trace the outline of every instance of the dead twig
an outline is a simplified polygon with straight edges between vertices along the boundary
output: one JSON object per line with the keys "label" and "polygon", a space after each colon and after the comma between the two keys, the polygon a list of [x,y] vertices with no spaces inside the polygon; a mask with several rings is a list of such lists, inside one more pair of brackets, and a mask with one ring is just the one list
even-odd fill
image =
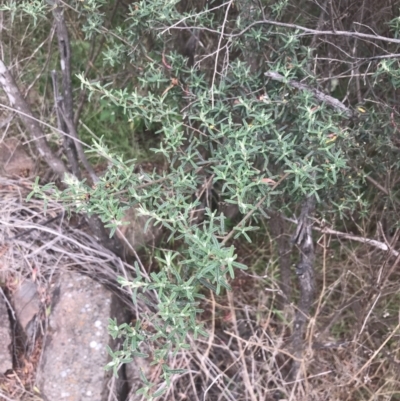
{"label": "dead twig", "polygon": [[[58,109],[62,116],[70,136],[64,136],[66,148],[70,150],[70,157],[75,159],[77,158],[72,154],[75,147],[80,160],[92,179],[93,183],[97,182],[98,180],[97,176],[87,159],[80,142],[76,140],[78,136],[74,123],[74,119],[71,70],[71,52],[69,36],[64,16],[64,10],[60,5],[60,0],[55,0],[55,4],[53,8],[53,14],[55,22],[59,48],[60,59],[63,89],[63,96],[62,100],[56,99],[62,105]],[[80,174],[77,174],[78,179]]]}

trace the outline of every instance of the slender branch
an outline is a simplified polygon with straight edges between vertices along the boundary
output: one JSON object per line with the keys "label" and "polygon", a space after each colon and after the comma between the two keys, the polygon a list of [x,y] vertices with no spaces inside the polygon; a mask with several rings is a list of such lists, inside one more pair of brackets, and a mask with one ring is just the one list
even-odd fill
{"label": "slender branch", "polygon": [[[322,11],[321,12],[319,17],[317,26],[317,30],[320,30],[323,25],[324,25],[325,21],[325,14],[327,14],[327,6],[330,1],[331,0],[325,0],[324,5],[321,5],[320,7]],[[312,39],[310,46],[311,49],[314,49],[316,47],[316,43],[318,36],[319,35],[314,35],[314,36]],[[332,25],[333,27],[333,22]]]}
{"label": "slender branch", "polygon": [[[230,34],[226,33],[222,35],[228,38],[233,38],[241,36],[255,26],[262,25],[270,25],[287,28],[300,31],[305,33],[297,36],[314,35],[341,36],[372,40],[378,40],[386,42],[400,44],[400,39],[385,37],[380,35],[366,34],[364,33],[351,31],[325,30],[312,29],[299,25],[269,20],[262,20],[260,21],[255,21],[239,32],[234,34]],[[202,26],[179,27],[177,23],[165,29],[163,29],[162,34],[172,29],[182,30],[193,29],[198,29],[216,34],[221,35],[220,31]],[[223,4],[225,5],[230,3],[228,2]]]}
{"label": "slender branch", "polygon": [[[62,103],[63,99],[59,92],[57,73],[54,69],[51,73],[52,81],[53,85],[54,103],[56,111],[58,129],[62,132],[67,132],[67,127],[64,120],[62,116]],[[73,173],[80,181],[81,177],[77,156],[76,149],[73,141],[71,137],[63,134],[62,133],[61,137],[63,141],[64,150],[65,150],[69,164],[70,164]]]}
{"label": "slender branch", "polygon": [[[198,17],[203,14],[207,14],[220,8],[222,8],[232,3],[231,1],[227,1],[227,2],[221,4],[213,8],[207,9],[198,13],[191,15],[185,17],[180,20],[171,26],[170,26],[162,31],[161,34],[162,35],[171,30],[169,29],[173,29],[175,28],[182,23],[189,19],[194,17]],[[191,29],[189,28],[184,28],[187,29]]]}
{"label": "slender branch", "polygon": [[[60,0],[54,0],[53,14],[56,25],[59,48],[60,56],[64,98],[63,99],[63,108],[59,108],[60,112],[67,127],[70,135],[73,139],[73,144],[76,148],[80,160],[89,174],[94,183],[99,181],[92,167],[89,163],[84,152],[78,137],[77,131],[74,124],[73,97],[72,91],[71,68],[71,52],[69,36],[64,16],[64,10],[60,3],[65,4]],[[120,256],[123,256],[123,245],[116,236],[110,239],[108,233],[98,216],[93,215],[87,218],[88,223],[95,237],[97,237],[104,246]]]}
{"label": "slender branch", "polygon": [[324,227],[323,228],[319,227],[313,227],[313,229],[322,233],[336,236],[342,238],[358,242],[363,243],[388,252],[392,255],[396,257],[400,255],[400,252],[392,248],[386,244],[382,242],[372,239],[357,236],[349,234],[334,230],[330,228]]}
{"label": "slender branch", "polygon": [[56,24],[57,35],[59,47],[64,97],[63,95],[62,106],[59,110],[68,129],[69,134],[73,137],[73,142],[71,143],[70,137],[66,137],[66,147],[75,147],[80,160],[89,174],[93,182],[97,182],[98,180],[93,168],[88,161],[81,145],[76,139],[78,139],[78,135],[74,123],[73,98],[72,91],[71,68],[71,52],[69,36],[64,16],[64,10],[60,5],[60,1],[56,0],[53,10],[54,19]]}
{"label": "slender branch", "polygon": [[292,245],[289,238],[285,234],[285,221],[280,213],[273,211],[268,212],[270,218],[268,224],[276,243],[279,257],[278,259],[280,275],[279,283],[282,294],[280,296],[279,303],[283,309],[284,306],[290,304],[292,297],[291,274],[291,253]]}
{"label": "slender branch", "polygon": [[[365,175],[365,179],[368,181],[383,193],[386,195],[390,196],[390,192],[375,180],[371,177],[367,175]],[[353,165],[350,166],[358,173],[360,173],[360,170],[356,167]]]}
{"label": "slender branch", "polygon": [[[94,183],[98,182],[98,178],[93,168],[87,159],[82,146],[79,142],[75,142],[79,157],[86,170],[89,174],[93,182]],[[78,135],[75,127],[72,120],[71,121],[67,115],[66,115],[62,109],[60,109],[61,114],[68,128],[69,133],[71,134],[73,138],[78,138]]]}
{"label": "slender branch", "polygon": [[316,35],[339,36],[351,37],[356,38],[374,40],[379,40],[387,42],[392,43],[400,44],[400,39],[390,38],[378,35],[368,34],[363,33],[359,32],[331,30],[322,31],[320,30],[307,28],[299,25],[269,20],[264,20],[260,21],[256,21],[252,23],[237,34],[226,34],[225,36],[233,38],[234,37],[238,37],[242,35],[253,27],[259,25],[270,25],[288,28],[298,30],[304,32],[305,34]]}

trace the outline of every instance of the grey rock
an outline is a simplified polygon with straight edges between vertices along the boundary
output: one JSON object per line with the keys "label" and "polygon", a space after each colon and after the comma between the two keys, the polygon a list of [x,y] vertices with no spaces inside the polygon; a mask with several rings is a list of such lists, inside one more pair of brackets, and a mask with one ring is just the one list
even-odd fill
{"label": "grey rock", "polygon": [[[45,337],[44,354],[38,373],[38,383],[42,393],[49,400],[82,401],[102,400],[107,399],[108,383],[111,379],[109,374],[103,369],[110,359],[106,347],[109,342],[109,337],[107,329],[112,310],[112,294],[98,283],[87,277],[76,273],[63,273],[53,291],[52,308],[49,320],[49,329]],[[112,379],[113,392],[120,392],[121,385]],[[113,395],[110,399],[115,399]]]}

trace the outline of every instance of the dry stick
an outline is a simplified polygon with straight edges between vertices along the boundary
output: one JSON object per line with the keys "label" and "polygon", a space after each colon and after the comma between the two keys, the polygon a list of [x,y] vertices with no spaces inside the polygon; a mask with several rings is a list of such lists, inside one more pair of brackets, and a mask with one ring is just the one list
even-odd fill
{"label": "dry stick", "polygon": [[[319,17],[317,25],[317,28],[319,31],[325,22],[325,14],[327,14],[326,8],[329,2],[329,0],[325,0],[324,4],[320,5],[321,11],[322,10]],[[311,51],[315,51],[318,35],[314,35],[312,39],[309,48],[310,46]],[[312,61],[310,57],[310,59],[308,63],[308,68],[311,72],[312,68],[312,63],[316,60]]]}
{"label": "dry stick", "polygon": [[[400,261],[400,253],[394,249],[389,245],[375,240],[365,238],[352,235],[333,230],[325,227],[322,228],[318,227],[313,227],[313,229],[318,231],[324,234],[335,235],[339,237],[367,244],[388,252],[389,254],[397,257],[396,259],[386,274],[385,278],[379,287],[383,288],[385,284]],[[368,314],[364,321],[363,325],[358,335],[362,332],[367,320],[380,296],[381,296],[381,292],[375,295],[375,297],[370,300],[371,306]],[[353,301],[347,303],[346,306],[349,306]],[[326,328],[321,331],[325,332],[327,328]],[[344,308],[340,308],[341,311]],[[318,306],[317,310],[320,308]]]}
{"label": "dry stick", "polygon": [[[346,233],[341,232],[327,227],[322,227],[312,226],[313,230],[320,232],[323,234],[333,235],[342,238],[358,242],[369,245],[387,252],[391,255],[396,257],[400,257],[400,252],[394,249],[389,245],[385,243],[375,240]],[[282,215],[283,219],[294,224],[297,224],[297,221]]]}
{"label": "dry stick", "polygon": [[[0,84],[7,95],[12,107],[1,105],[0,106],[17,112],[21,117],[24,124],[36,141],[35,142],[38,151],[52,170],[62,178],[68,171],[66,167],[62,161],[56,157],[47,143],[44,133],[39,124],[40,123],[50,127],[54,130],[61,131],[37,119],[33,116],[29,107],[25,100],[20,93],[13,78],[5,66],[2,60],[0,60]],[[110,238],[100,220],[97,217],[93,216],[87,219],[94,234],[101,242],[104,247],[120,255],[123,254],[122,245],[116,238]],[[81,143],[78,138],[73,138],[75,143]]]}
{"label": "dry stick", "polygon": [[14,310],[10,302],[7,297],[4,293],[3,289],[0,286],[0,295],[2,295],[2,296],[8,307],[8,308],[12,315],[13,320],[15,321],[17,320],[15,311]]}
{"label": "dry stick", "polygon": [[[325,0],[324,4],[320,6],[321,10],[322,10],[319,17],[317,25],[317,29],[320,30],[320,29],[323,25],[325,22],[325,14],[327,14],[326,7],[330,1],[331,0]],[[314,35],[310,45],[311,50],[312,48],[313,50],[316,45],[316,43],[318,36],[319,35]],[[332,25],[333,27],[333,23],[332,21]]]}
{"label": "dry stick", "polygon": [[72,91],[71,68],[71,50],[68,32],[64,18],[64,9],[60,5],[60,0],[55,0],[52,10],[56,27],[60,58],[61,69],[62,73],[64,111],[70,119],[73,119],[73,100]]}
{"label": "dry stick", "polygon": [[94,184],[98,179],[92,167],[88,161],[81,145],[76,139],[78,139],[78,135],[73,122],[74,121],[73,102],[72,88],[71,71],[71,50],[68,32],[64,17],[64,10],[60,5],[60,1],[56,0],[53,9],[53,14],[56,25],[56,29],[59,47],[63,87],[63,108],[59,108],[69,132],[73,139],[73,144],[68,144],[68,146],[75,146],[80,160],[89,174]]}
{"label": "dry stick", "polygon": [[[64,135],[68,135],[70,134],[64,132],[53,126],[33,116],[32,114],[23,112],[22,110],[19,110],[15,107],[11,107],[4,104],[0,103],[0,108],[4,108],[5,109],[16,113],[22,116],[27,118],[30,122],[30,120],[36,121],[39,124],[47,127],[54,131]],[[78,139],[78,140],[82,145],[87,147],[92,150],[94,150],[95,149],[91,146],[83,142]],[[42,136],[45,136],[44,132]],[[103,155],[101,156],[105,157],[107,156]]]}
{"label": "dry stick", "polygon": [[[211,328],[209,336],[207,343],[207,347],[205,351],[200,355],[199,354],[199,359],[203,369],[206,375],[206,382],[207,384],[210,380],[210,373],[205,361],[207,360],[211,349],[214,343],[215,338],[215,321],[216,319],[215,314],[216,304],[213,291],[210,291],[212,309],[211,310],[211,316],[212,314],[211,323]],[[209,392],[207,388],[204,395],[204,400],[207,392]]]}
{"label": "dry stick", "polygon": [[[304,32],[306,34],[315,35],[338,36],[352,37],[356,38],[374,40],[380,40],[386,42],[400,44],[400,39],[390,38],[378,35],[367,34],[358,32],[345,31],[329,30],[323,31],[316,29],[312,29],[308,28],[298,25],[289,23],[285,23],[271,20],[260,20],[262,21],[257,21],[249,25],[237,34],[226,34],[224,35],[231,38],[238,37],[242,35],[253,27],[259,25],[270,25],[288,28],[293,29]],[[219,33],[218,31],[211,30],[211,31]]]}
{"label": "dry stick", "polygon": [[13,401],[16,399],[12,399],[8,397],[6,396],[8,395],[6,395],[1,392],[0,393],[0,398],[5,400],[8,401]]}
{"label": "dry stick", "polygon": [[24,98],[28,98],[27,97],[30,91],[35,85],[37,82],[47,69],[50,61],[52,57],[52,50],[51,52],[53,38],[55,31],[55,30],[54,26],[51,30],[49,37],[32,53],[28,60],[32,59],[36,53],[48,39],[49,43],[49,44],[47,52],[47,56],[45,61],[40,71],[39,72],[24,92]]}
{"label": "dry stick", "polygon": [[[390,196],[390,192],[371,177],[366,175],[365,178],[368,181],[372,184],[378,189],[386,195]],[[350,164],[350,165],[354,171],[355,170],[357,173],[361,173],[359,169],[356,167]]]}
{"label": "dry stick", "polygon": [[328,247],[327,240],[327,236],[323,235],[323,247],[322,270],[322,286],[318,300],[315,308],[314,317],[311,321],[308,340],[310,345],[314,337],[316,326],[315,328],[316,319],[321,313],[322,306],[325,293],[326,289],[326,277],[327,251]]}
{"label": "dry stick", "polygon": [[63,178],[65,173],[69,173],[63,162],[55,155],[49,146],[45,138],[45,135],[40,126],[37,119],[33,117],[31,110],[27,103],[21,94],[11,74],[10,74],[2,60],[0,60],[0,84],[7,95],[11,106],[14,109],[18,112],[25,127],[35,140],[35,144],[39,154],[56,174]]}
{"label": "dry stick", "polygon": [[[387,252],[391,255],[396,257],[400,256],[400,252],[392,248],[386,244],[382,242],[375,240],[357,236],[337,231],[327,227],[317,227],[313,226],[312,229],[318,231],[324,234],[335,235],[335,236],[366,244],[382,250]],[[293,222],[290,218],[289,220]]]}
{"label": "dry stick", "polygon": [[[232,1],[228,1],[226,2],[221,4],[213,8],[209,8],[203,11],[197,13],[193,15],[190,15],[186,17],[184,17],[180,20],[162,31],[160,35],[164,35],[167,31],[169,33],[170,29],[173,29],[177,27],[182,23],[191,18],[196,17],[196,18],[203,14],[211,13],[211,12],[224,7],[227,5],[231,6]],[[188,29],[186,23],[184,29]],[[199,27],[200,30],[203,27]],[[219,32],[215,31],[213,31],[217,33]]]}
{"label": "dry stick", "polygon": [[[241,31],[235,34],[223,33],[221,34],[227,38],[232,38],[239,37],[255,26],[260,25],[269,25],[287,28],[304,32],[303,34],[296,34],[296,36],[314,35],[339,36],[350,37],[371,40],[379,40],[385,42],[400,44],[400,39],[391,38],[378,35],[366,34],[358,32],[350,31],[326,30],[312,29],[299,25],[264,19],[264,20],[253,22]],[[198,29],[216,34],[221,35],[220,31],[202,26],[192,26],[191,29]],[[183,30],[187,30],[187,27],[178,27],[179,22],[162,31],[162,34],[171,29]],[[231,2],[227,2],[220,6],[223,6]]]}
{"label": "dry stick", "polygon": [[[61,96],[57,93],[55,93],[56,98],[57,116],[60,117],[61,110],[64,109],[65,113],[71,118],[73,118],[73,103],[72,90],[68,90],[72,87],[71,74],[71,65],[70,61],[71,57],[71,52],[68,34],[64,21],[63,9],[59,5],[58,1],[56,0],[52,8],[56,29],[59,52],[62,75],[62,83],[63,95]],[[79,164],[77,158],[76,142],[69,136],[63,135],[63,141],[64,147],[74,175],[79,179],[81,176],[79,168]],[[59,89],[56,81],[56,73],[54,70],[52,74],[54,91]],[[66,123],[62,123],[60,119],[60,124],[63,131],[67,131],[66,127]],[[68,133],[73,136],[72,132]]]}
{"label": "dry stick", "polygon": [[[99,180],[93,168],[88,161],[81,145],[78,141],[74,141],[76,146],[79,157],[86,170],[89,174],[94,184],[95,183],[99,181]],[[62,108],[60,108],[60,112],[67,126],[69,132],[74,139],[78,138],[78,134],[72,120],[65,114]]]}
{"label": "dry stick", "polygon": [[[51,73],[53,86],[54,101],[54,105],[56,110],[57,122],[58,129],[63,132],[67,132],[67,127],[63,118],[62,114],[62,97],[59,92],[57,74],[57,73],[54,69]],[[67,158],[72,170],[72,173],[81,181],[81,176],[76,151],[73,140],[70,136],[62,135],[63,143]]]}
{"label": "dry stick", "polygon": [[[46,141],[44,132],[40,129],[40,123],[50,128],[55,131],[60,132],[66,135],[70,135],[63,132],[47,123],[40,120],[33,116],[27,104],[19,92],[14,81],[11,81],[14,83],[15,87],[11,93],[13,101],[12,106],[16,107],[10,107],[0,103],[0,107],[15,112],[20,115],[22,120],[27,128],[31,130],[30,132],[36,140],[36,146],[40,154],[42,155],[41,149],[44,149],[44,159],[51,169],[63,179],[65,173],[69,173],[63,163],[53,154]],[[123,254],[122,244],[115,238],[110,238],[100,220],[95,215],[87,219],[94,234],[104,247],[120,256]],[[17,105],[21,103],[17,103],[14,99],[17,93],[25,106],[21,108]],[[0,59],[0,85],[3,85],[2,76],[2,62]],[[61,170],[61,172],[53,165],[59,163],[66,170]],[[45,154],[46,146],[49,150],[49,153]],[[84,146],[90,146],[86,144],[82,143]],[[32,127],[34,127],[34,131],[32,132]]]}
{"label": "dry stick", "polygon": [[[54,229],[48,227],[30,223],[18,224],[14,223],[12,224],[7,221],[2,219],[0,220],[0,224],[6,227],[15,228],[19,228],[37,230],[51,234],[61,239],[67,243],[73,244],[79,248],[87,251],[91,251],[91,248],[78,242],[73,238],[69,238],[67,234],[60,233]],[[109,258],[110,256],[103,252],[97,251],[98,256]]]}
{"label": "dry stick", "polygon": [[[251,346],[258,347],[269,352],[271,354],[277,353],[277,351],[287,356],[300,362],[301,362],[301,359],[297,359],[293,354],[286,350],[282,348],[282,349],[265,345],[265,343],[263,342],[258,341],[254,341],[251,339],[247,340],[240,336],[226,330],[222,331],[228,335],[234,338],[239,342],[240,341],[246,344],[246,348]],[[228,366],[228,368],[224,370],[226,371],[227,370],[237,362],[235,362]]]}
{"label": "dry stick", "polygon": [[10,124],[10,123],[14,117],[14,116],[13,112],[10,116],[0,122],[0,129],[4,129],[2,128],[4,127]]}
{"label": "dry stick", "polygon": [[[311,224],[302,222],[298,227],[295,236],[295,242],[301,244],[302,256],[301,263],[297,266],[301,287],[300,308],[296,315],[294,327],[293,340],[294,352],[298,359],[301,355],[303,346],[302,339],[306,319],[311,306],[314,289],[314,282],[312,265],[314,257],[314,252],[311,234]],[[264,74],[270,78],[281,82],[285,82],[289,85],[301,90],[309,91],[319,100],[328,104],[332,107],[341,111],[351,118],[353,112],[338,100],[315,89],[294,80],[288,80],[283,76],[276,72],[268,72]],[[363,239],[359,242],[365,242],[385,250],[388,250],[400,259],[399,252],[392,249],[387,245],[374,240],[369,240]],[[321,232],[339,235],[343,237],[355,240],[361,240],[358,237],[338,232],[324,228],[320,230]],[[293,379],[297,379],[300,364],[296,359],[293,363],[291,375]],[[306,220],[308,220],[308,216],[315,206],[315,199],[309,198],[308,202],[313,201],[314,205],[307,205],[307,201],[302,207],[309,210],[305,214]],[[367,179],[384,193],[388,194],[387,190],[381,186],[371,178]],[[361,373],[368,364],[365,364],[357,374]],[[377,353],[375,353],[368,363],[375,357]],[[393,266],[397,265],[398,261],[397,259]],[[365,34],[361,34],[356,36],[365,36]],[[386,342],[379,348],[381,349]]]}

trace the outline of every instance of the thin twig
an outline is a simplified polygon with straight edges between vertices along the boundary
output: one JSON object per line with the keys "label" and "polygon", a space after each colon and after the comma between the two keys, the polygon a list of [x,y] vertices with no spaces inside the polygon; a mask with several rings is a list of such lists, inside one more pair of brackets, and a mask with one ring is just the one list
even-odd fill
{"label": "thin twig", "polygon": [[[54,69],[51,73],[53,87],[54,101],[54,105],[56,112],[58,129],[63,132],[67,132],[67,127],[62,115],[62,108],[63,98],[59,92],[57,72]],[[74,176],[81,180],[81,176],[77,157],[76,148],[74,142],[70,136],[62,135],[63,144],[66,155]]]}
{"label": "thin twig", "polygon": [[384,36],[368,34],[357,32],[347,31],[329,30],[323,31],[315,29],[311,29],[303,26],[289,23],[285,23],[271,20],[263,20],[254,22],[249,25],[237,34],[226,34],[225,36],[232,38],[242,36],[246,32],[255,26],[260,25],[270,25],[288,28],[304,32],[305,34],[316,35],[337,36],[341,36],[357,38],[364,39],[376,40],[380,40],[386,42],[400,44],[400,39],[384,37]]}
{"label": "thin twig", "polygon": [[[315,35],[340,36],[374,40],[380,40],[386,42],[400,44],[400,39],[386,37],[379,35],[366,34],[352,31],[324,30],[313,29],[294,24],[286,23],[270,20],[263,20],[259,21],[255,21],[239,32],[234,34],[230,34],[226,33],[222,35],[227,38],[232,38],[239,37],[255,26],[262,25],[269,25],[287,28],[303,32],[303,34],[299,34],[296,36]],[[220,35],[222,33],[218,30],[209,28],[202,26],[192,26],[191,29],[198,29]],[[172,29],[183,30],[187,30],[187,27],[171,26],[161,32],[163,33]]]}
{"label": "thin twig", "polygon": [[[74,123],[73,98],[72,92],[71,65],[71,49],[68,31],[65,21],[64,14],[64,9],[59,4],[59,0],[55,0],[55,7],[53,7],[53,13],[56,26],[60,57],[61,68],[63,87],[63,93],[62,106],[59,110],[68,129],[69,133],[72,137],[73,142],[71,143],[71,137],[67,137],[67,147],[75,147],[80,160],[89,174],[93,183],[97,182],[98,178],[87,159],[80,142],[75,140],[79,138]],[[80,174],[77,174],[78,179]]]}

